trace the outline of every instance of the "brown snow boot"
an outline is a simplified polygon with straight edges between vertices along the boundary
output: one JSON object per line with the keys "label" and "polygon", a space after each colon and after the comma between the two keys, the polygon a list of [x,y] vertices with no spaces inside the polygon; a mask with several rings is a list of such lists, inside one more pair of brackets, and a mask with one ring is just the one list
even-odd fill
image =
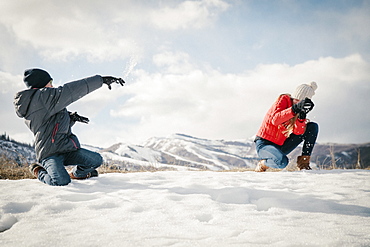
{"label": "brown snow boot", "polygon": [[310,166],[309,167],[310,161],[310,156],[304,155],[300,156],[298,156],[297,159],[297,166],[298,170],[304,170],[302,169],[308,170],[312,170]]}
{"label": "brown snow boot", "polygon": [[255,169],[255,172],[265,172],[269,167],[265,165],[265,161],[267,160],[260,160],[257,165]]}
{"label": "brown snow boot", "polygon": [[93,177],[98,177],[98,172],[97,170],[93,170],[93,171],[88,173],[85,177],[77,177],[73,174],[72,170],[69,174],[69,176],[72,178],[70,179],[82,180]]}
{"label": "brown snow boot", "polygon": [[37,179],[39,171],[42,170],[46,170],[43,167],[36,163],[34,163],[30,165],[29,168],[29,169],[33,176],[34,175]]}

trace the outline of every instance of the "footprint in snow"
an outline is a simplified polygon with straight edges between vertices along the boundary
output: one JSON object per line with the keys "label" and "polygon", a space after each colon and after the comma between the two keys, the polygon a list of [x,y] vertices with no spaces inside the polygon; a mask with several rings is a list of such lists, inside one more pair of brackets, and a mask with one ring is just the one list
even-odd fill
{"label": "footprint in snow", "polygon": [[207,223],[213,219],[213,216],[210,214],[199,214],[201,215],[197,215],[196,218],[198,220],[201,222],[203,222]]}
{"label": "footprint in snow", "polygon": [[14,214],[27,212],[31,210],[31,209],[35,204],[30,202],[22,203],[11,202],[7,204],[6,204],[3,208],[4,213],[9,213]]}
{"label": "footprint in snow", "polygon": [[18,222],[17,218],[12,215],[8,215],[10,214],[6,215],[0,215],[0,233],[4,232],[8,230],[15,224]]}
{"label": "footprint in snow", "polygon": [[78,193],[76,194],[70,194],[57,196],[64,201],[75,202],[81,202],[94,200],[99,198],[98,197],[97,195],[85,194]]}

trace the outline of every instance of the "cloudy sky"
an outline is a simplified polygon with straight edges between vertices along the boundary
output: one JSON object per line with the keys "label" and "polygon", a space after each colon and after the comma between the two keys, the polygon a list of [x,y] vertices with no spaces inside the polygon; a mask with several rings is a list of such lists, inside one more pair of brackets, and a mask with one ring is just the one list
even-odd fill
{"label": "cloudy sky", "polygon": [[319,142],[359,143],[370,142],[370,1],[352,0],[295,0],[203,0],[193,1],[163,0],[159,1],[111,0],[98,1],[94,0],[16,0],[0,2],[0,133],[5,132],[16,140],[32,143],[33,136],[22,120],[16,116],[12,103],[15,92],[25,89],[22,77],[24,69],[35,67],[46,69],[53,76],[55,86],[60,86],[67,82],[97,74],[121,77],[127,82],[125,87],[114,86],[111,91],[104,87],[88,95],[67,108],[91,119],[88,125],[77,123],[73,129],[82,143],[106,147],[118,142],[139,144],[153,136],[159,137],[179,133],[210,139],[247,139],[255,135],[267,110],[281,93],[292,93],[299,84],[317,81],[318,88],[313,99],[315,107],[308,117],[320,125]]}

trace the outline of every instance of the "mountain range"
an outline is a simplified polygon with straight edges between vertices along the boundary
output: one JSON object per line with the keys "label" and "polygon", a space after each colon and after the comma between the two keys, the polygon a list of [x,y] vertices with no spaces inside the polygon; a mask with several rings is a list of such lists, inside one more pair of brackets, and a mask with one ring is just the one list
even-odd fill
{"label": "mountain range", "polygon": [[[211,140],[198,138],[183,134],[174,134],[167,137],[154,137],[139,145],[120,143],[115,144],[107,148],[95,147],[87,145],[83,145],[84,148],[98,152],[104,157],[105,166],[111,169],[130,171],[180,170],[211,170],[216,171],[223,170],[246,169],[253,169],[256,165],[258,160],[253,139],[230,140]],[[317,143],[311,158],[313,168],[342,168],[346,169],[357,168],[365,168],[370,167],[370,143],[360,144],[337,144],[331,143],[325,144]],[[9,139],[0,138],[0,155],[4,158],[10,159],[15,161],[20,165],[25,164],[29,164],[36,161],[35,154],[32,146],[24,144]],[[289,155],[290,161],[288,168],[294,169],[296,156],[300,155],[300,148],[298,148]]]}

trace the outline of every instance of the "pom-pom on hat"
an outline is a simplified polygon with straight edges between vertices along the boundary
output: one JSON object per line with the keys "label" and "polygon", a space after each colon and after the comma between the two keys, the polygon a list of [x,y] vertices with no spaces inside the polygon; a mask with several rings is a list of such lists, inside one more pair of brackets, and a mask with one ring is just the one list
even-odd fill
{"label": "pom-pom on hat", "polygon": [[303,84],[297,87],[292,97],[296,99],[301,100],[305,99],[306,97],[310,99],[315,95],[315,90],[316,90],[318,86],[317,86],[316,82],[312,81],[314,82],[312,82],[308,84]]}
{"label": "pom-pom on hat", "polygon": [[27,87],[30,88],[42,88],[46,86],[52,79],[48,72],[47,72],[44,70],[36,68],[32,68],[34,69],[29,69],[25,70],[23,80]]}

